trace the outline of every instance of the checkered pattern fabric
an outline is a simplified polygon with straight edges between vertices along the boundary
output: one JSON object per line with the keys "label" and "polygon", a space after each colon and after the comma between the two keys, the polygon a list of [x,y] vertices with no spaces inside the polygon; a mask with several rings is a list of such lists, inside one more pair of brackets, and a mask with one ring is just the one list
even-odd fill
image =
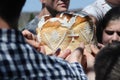
{"label": "checkered pattern fabric", "polygon": [[87,80],[87,78],[83,71],[83,70],[80,64],[78,63],[73,63],[71,64],[66,61],[63,60],[63,59],[55,57],[56,56],[47,56],[43,54],[36,51],[36,50],[26,43],[24,38],[21,33],[17,30],[12,30],[14,29],[9,30],[3,29],[4,30],[0,30],[0,80]]}

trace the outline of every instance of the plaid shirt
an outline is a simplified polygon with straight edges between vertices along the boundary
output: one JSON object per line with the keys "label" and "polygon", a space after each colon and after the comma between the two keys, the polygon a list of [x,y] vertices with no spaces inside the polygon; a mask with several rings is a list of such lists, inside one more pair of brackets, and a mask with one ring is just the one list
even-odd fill
{"label": "plaid shirt", "polygon": [[83,71],[83,70],[80,64],[78,63],[73,63],[71,64],[66,61],[63,60],[63,59],[55,57],[56,56],[47,56],[36,51],[36,50],[26,43],[24,38],[21,33],[17,30],[12,30],[14,29],[9,30],[3,29],[4,30],[0,30],[0,80],[87,80],[87,78]]}

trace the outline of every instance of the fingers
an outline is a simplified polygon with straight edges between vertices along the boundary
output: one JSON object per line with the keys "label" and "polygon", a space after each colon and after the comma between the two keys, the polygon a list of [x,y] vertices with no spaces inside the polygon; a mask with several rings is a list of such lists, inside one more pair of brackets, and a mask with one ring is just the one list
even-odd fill
{"label": "fingers", "polygon": [[92,68],[94,64],[95,57],[85,49],[84,50],[84,54],[85,52],[84,56],[85,54],[87,64],[87,68]]}
{"label": "fingers", "polygon": [[39,52],[43,52],[41,53],[46,54],[45,47],[44,46],[40,46],[39,49],[40,47]]}
{"label": "fingers", "polygon": [[78,48],[77,47],[75,51],[79,51],[79,53],[83,54],[83,48],[79,47]]}
{"label": "fingers", "polygon": [[83,55],[82,50],[83,52],[82,48],[78,48],[70,54],[66,59],[67,61],[71,63],[76,62],[81,63],[82,57],[82,53]]}
{"label": "fingers", "polygon": [[40,45],[41,44],[37,41],[37,37],[29,31],[27,30],[23,30],[25,31],[22,31],[23,36],[27,39],[25,40],[38,51],[43,53],[46,54],[45,49],[44,47]]}
{"label": "fingers", "polygon": [[27,42],[32,46],[39,51],[40,50],[42,50],[43,53],[45,51],[41,48],[40,47],[40,43],[36,41],[36,36],[29,31],[27,30],[23,30],[25,31],[22,31],[23,36],[25,37]]}
{"label": "fingers", "polygon": [[75,56],[79,58],[79,59],[80,64],[82,59],[83,53],[83,48],[79,47],[71,54],[77,55]]}
{"label": "fingers", "polygon": [[102,44],[98,43],[98,46],[101,50],[101,48],[106,47]]}
{"label": "fingers", "polygon": [[59,47],[54,54],[55,56],[59,56],[61,49]]}
{"label": "fingers", "polygon": [[90,46],[91,48],[92,54],[95,56],[99,51],[98,47],[96,45],[92,45]]}
{"label": "fingers", "polygon": [[83,51],[85,47],[83,42],[81,42],[78,48],[77,47],[75,51],[77,51],[78,49],[79,53],[83,54]]}
{"label": "fingers", "polygon": [[66,50],[59,54],[58,57],[65,59],[67,57],[68,57],[69,54],[71,54],[71,50],[67,49]]}
{"label": "fingers", "polygon": [[33,40],[37,39],[36,38],[35,35],[30,32],[31,31],[25,30],[23,31],[22,32],[23,36],[28,39]]}
{"label": "fingers", "polygon": [[85,47],[85,46],[84,42],[82,42],[79,44],[79,48],[80,46],[83,50]]}
{"label": "fingers", "polygon": [[34,41],[36,40],[30,40],[26,39],[26,41],[38,51],[44,53],[42,54],[46,54],[45,47],[41,45],[39,44],[41,43]]}
{"label": "fingers", "polygon": [[32,40],[26,39],[26,40],[29,44],[35,48],[38,48],[40,45],[40,43],[35,41],[36,40]]}

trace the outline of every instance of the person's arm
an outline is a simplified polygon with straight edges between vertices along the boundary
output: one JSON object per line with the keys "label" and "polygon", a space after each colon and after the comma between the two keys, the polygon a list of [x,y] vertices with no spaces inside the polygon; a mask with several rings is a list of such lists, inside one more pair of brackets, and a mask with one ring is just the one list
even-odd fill
{"label": "person's arm", "polygon": [[94,65],[95,57],[99,51],[100,49],[101,48],[103,48],[105,46],[101,44],[98,44],[99,48],[100,47],[99,49],[96,45],[90,45],[90,47],[91,51],[87,51],[86,47],[85,49],[84,47],[84,52],[83,53],[85,58],[84,59],[86,62],[84,64],[86,63],[87,64],[83,66],[87,76],[89,79],[90,80],[95,80],[95,76]]}
{"label": "person's arm", "polygon": [[[61,65],[64,67],[63,73],[64,72],[68,73],[66,74],[64,73],[66,76],[69,75],[68,77],[70,77],[67,79],[72,78],[74,80],[74,79],[79,80],[87,80],[87,78],[86,74],[85,74],[83,69],[81,65],[82,53],[80,50],[76,49],[75,51],[71,53],[66,57],[64,56],[65,57],[61,57],[63,56],[62,54],[60,58],[60,55],[59,57],[53,56],[48,56],[50,57],[54,59],[55,59],[56,63],[54,64],[62,66]],[[65,52],[64,55],[67,53],[69,53],[69,50]]]}
{"label": "person's arm", "polygon": [[37,15],[35,18],[28,23],[23,27],[22,31],[27,30],[33,34],[36,35],[36,28],[38,27],[38,23],[40,20]]}
{"label": "person's arm", "polygon": [[99,20],[100,18],[101,20],[101,12],[97,5],[96,4],[92,4],[90,5],[89,5],[82,9],[82,11],[89,15],[95,24],[97,24]]}
{"label": "person's arm", "polygon": [[37,42],[37,37],[32,33],[28,30],[23,30],[22,33],[28,43],[34,47],[34,48],[39,49],[40,47],[39,42]]}

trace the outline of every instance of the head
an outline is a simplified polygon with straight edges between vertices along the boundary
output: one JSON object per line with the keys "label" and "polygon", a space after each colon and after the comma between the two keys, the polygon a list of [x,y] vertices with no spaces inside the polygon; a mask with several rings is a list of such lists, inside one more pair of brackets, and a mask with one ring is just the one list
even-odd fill
{"label": "head", "polygon": [[120,6],[120,0],[106,0],[107,2],[114,6]]}
{"label": "head", "polygon": [[41,0],[41,1],[43,5],[43,7],[46,7],[49,11],[62,12],[69,10],[68,9],[70,0]]}
{"label": "head", "polygon": [[96,79],[94,80],[120,80],[120,42],[116,41],[114,42],[110,44],[110,43],[104,47],[104,48],[100,50],[98,54],[96,55],[94,69],[95,69]]}
{"label": "head", "polygon": [[18,21],[20,14],[22,8],[25,2],[25,0],[0,0],[0,18],[6,22],[11,28],[17,28],[18,22]]}
{"label": "head", "polygon": [[97,38],[98,42],[104,44],[105,45],[114,41],[120,41],[120,7],[114,7],[116,8],[112,8],[110,11],[109,10],[100,22],[98,26],[97,27],[97,32],[96,30]]}

